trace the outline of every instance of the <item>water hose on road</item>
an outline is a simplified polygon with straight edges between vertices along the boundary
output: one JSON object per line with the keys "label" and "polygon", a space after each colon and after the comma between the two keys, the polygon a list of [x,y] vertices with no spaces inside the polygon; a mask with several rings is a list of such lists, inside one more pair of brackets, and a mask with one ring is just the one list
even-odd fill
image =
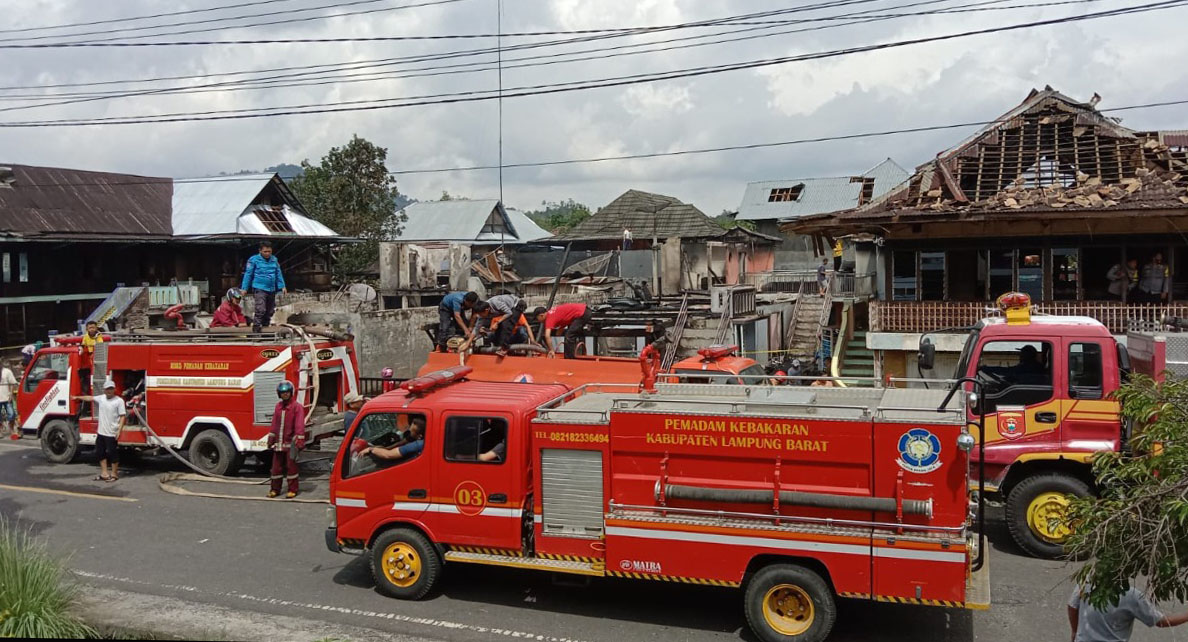
{"label": "water hose on road", "polygon": [[177,482],[194,481],[255,486],[268,483],[270,478],[252,479],[234,478],[210,473],[201,469],[179,454],[159,437],[140,413],[136,403],[132,404],[132,412],[140,421],[149,439],[184,465],[197,473],[174,472],[162,474],[158,479],[158,486],[163,492],[179,495],[223,499],[290,502],[295,503],[311,503],[326,504],[330,503],[328,499],[295,498],[291,499],[233,495],[191,491],[173,484]]}

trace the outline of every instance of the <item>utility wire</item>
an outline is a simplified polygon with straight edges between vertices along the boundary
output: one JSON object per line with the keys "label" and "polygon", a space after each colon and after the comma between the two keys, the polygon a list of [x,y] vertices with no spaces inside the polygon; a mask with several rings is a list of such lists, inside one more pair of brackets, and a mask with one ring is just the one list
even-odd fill
{"label": "utility wire", "polygon": [[[550,94],[629,85],[708,75],[810,60],[822,59],[925,43],[945,41],[967,37],[1146,12],[1183,6],[1188,0],[1165,0],[1160,2],[1075,16],[1016,24],[821,52],[662,72],[515,88],[503,96],[509,98]],[[191,112],[164,117],[156,115],[33,121],[0,122],[0,127],[17,128],[140,124],[257,118],[307,114],[335,113],[481,101],[492,99],[488,92],[469,91],[424,100],[405,98],[385,99],[369,101],[353,101],[349,104],[318,104],[204,113]],[[265,110],[269,113],[244,113],[249,111],[260,112]]]}
{"label": "utility wire", "polygon": [[[431,0],[420,3],[296,18],[267,21],[241,25],[228,25],[216,27],[160,33],[133,35],[122,35],[86,41],[72,41],[52,44],[92,44],[131,39],[213,32],[218,31],[314,21],[338,17],[364,15],[437,5],[457,3],[466,0]],[[214,18],[197,21],[151,26],[131,27],[114,31],[142,31],[181,25],[231,21],[256,17],[283,15],[302,12],[353,6],[383,2],[388,0],[350,0],[352,1],[306,8],[294,9],[240,16]],[[113,30],[109,30],[57,35],[51,35],[0,40],[0,42],[36,41],[50,39],[106,34]]]}
{"label": "utility wire", "polygon": [[[874,131],[778,141],[648,153],[504,164],[504,168],[528,168],[662,158],[771,148],[825,142],[836,142],[975,127],[982,127],[1005,123],[1000,119]],[[153,181],[143,180],[93,182],[70,182],[42,184],[17,182],[15,188],[58,188],[92,186],[137,185],[160,184],[159,179]],[[476,165],[451,167],[388,171],[389,176],[493,170],[497,169],[497,165]],[[1124,106],[1097,110],[1100,114],[1175,106],[1188,105],[1188,98]],[[174,179],[174,183],[201,183],[231,181],[258,181],[260,178],[238,177],[233,175],[221,177],[199,177]]]}
{"label": "utility wire", "polygon": [[0,30],[0,34],[9,33],[25,33],[30,32],[92,26],[96,25],[155,19],[159,18],[212,12],[259,5],[290,2],[295,0],[258,0],[251,2],[246,2],[238,4],[218,6],[206,8],[156,14],[109,19],[78,23],[8,29]]}
{"label": "utility wire", "polygon": [[[129,97],[270,89],[353,83],[471,73],[496,69],[491,62],[470,62],[451,65],[442,65],[385,72],[368,72],[357,74],[339,74],[326,71],[298,73],[276,78],[229,81],[187,87],[129,91],[81,93],[74,96],[63,95],[64,100],[4,108],[0,108],[0,112],[12,111]],[[842,27],[904,17],[1009,8],[978,6],[1008,1],[1004,0],[985,0],[963,7],[979,7],[968,9],[945,9],[877,16],[809,28],[794,29],[673,46],[605,54],[600,52],[656,46],[661,44],[706,38],[710,36],[703,35],[572,52],[563,52],[508,59],[512,62],[542,60],[523,64],[502,65],[502,69],[529,68],[660,52]],[[788,21],[795,24],[839,19],[868,13],[868,10],[839,16]],[[401,63],[381,63],[377,64],[362,64],[354,69],[386,67]],[[759,27],[714,34],[726,35],[770,28]],[[903,7],[933,4],[949,0],[928,0]],[[1102,0],[1066,0],[1060,4],[1095,2]],[[561,57],[578,56],[584,53],[599,53],[595,55],[556,60]],[[1027,8],[1035,5],[1016,5],[1015,8]],[[292,77],[302,77],[298,81],[287,82]],[[0,100],[9,100],[13,97],[0,96]]]}
{"label": "utility wire", "polygon": [[[133,42],[81,42],[14,44],[6,43],[0,44],[0,48],[11,49],[31,49],[85,47],[143,47],[221,45],[292,44],[362,42],[382,42],[406,40],[411,36],[377,36],[367,37],[220,40],[189,41]],[[642,28],[634,30],[618,30],[608,33],[599,31],[588,40],[676,29],[715,25],[731,20],[746,20],[778,15],[816,10],[822,8],[876,2],[881,0],[834,0],[830,2],[753,13],[726,19],[707,20],[681,24]],[[456,35],[430,36],[419,39],[454,39]],[[437,0],[436,3],[447,2],[457,2],[463,0]]]}

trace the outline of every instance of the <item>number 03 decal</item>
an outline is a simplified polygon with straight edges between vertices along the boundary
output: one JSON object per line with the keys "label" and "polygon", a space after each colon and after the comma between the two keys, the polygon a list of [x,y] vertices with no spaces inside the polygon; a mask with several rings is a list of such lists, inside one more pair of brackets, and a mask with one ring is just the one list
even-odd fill
{"label": "number 03 decal", "polygon": [[480,514],[485,507],[486,503],[486,495],[482,487],[475,482],[471,481],[463,481],[456,488],[454,492],[454,501],[459,512],[464,515],[474,516]]}

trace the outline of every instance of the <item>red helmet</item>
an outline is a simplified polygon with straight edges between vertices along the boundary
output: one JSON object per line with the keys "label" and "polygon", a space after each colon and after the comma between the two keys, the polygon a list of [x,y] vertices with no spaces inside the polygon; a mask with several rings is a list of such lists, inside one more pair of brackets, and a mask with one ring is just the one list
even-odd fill
{"label": "red helmet", "polygon": [[777,376],[782,377],[787,376],[786,372],[782,370],[778,370],[774,373],[776,377]]}

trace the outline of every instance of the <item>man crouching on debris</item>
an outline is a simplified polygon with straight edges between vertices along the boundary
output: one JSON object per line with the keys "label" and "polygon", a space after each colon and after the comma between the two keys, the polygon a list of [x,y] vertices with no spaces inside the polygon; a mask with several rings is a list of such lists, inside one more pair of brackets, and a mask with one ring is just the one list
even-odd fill
{"label": "man crouching on debris", "polygon": [[277,385],[277,394],[280,399],[275,408],[270,431],[267,440],[268,446],[273,452],[270,476],[270,490],[267,497],[273,498],[279,495],[283,479],[287,481],[287,489],[286,498],[292,499],[298,495],[299,470],[297,459],[298,451],[305,447],[305,410],[302,404],[295,399],[293,383],[285,381]]}

